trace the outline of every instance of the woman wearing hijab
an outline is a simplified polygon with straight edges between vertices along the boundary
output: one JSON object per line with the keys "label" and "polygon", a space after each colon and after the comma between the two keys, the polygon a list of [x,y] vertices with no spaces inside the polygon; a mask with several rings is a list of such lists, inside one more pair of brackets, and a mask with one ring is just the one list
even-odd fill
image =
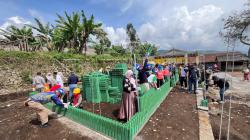
{"label": "woman wearing hijab", "polygon": [[56,82],[59,86],[60,84],[60,86],[62,89],[64,85],[63,82],[64,84],[63,80],[63,76],[62,72],[58,72],[56,76]]}
{"label": "woman wearing hijab", "polygon": [[119,112],[118,118],[122,120],[126,119],[125,120],[127,121],[131,119],[129,118],[133,118],[132,117],[136,112],[136,95],[137,97],[136,88],[135,79],[133,77],[133,72],[132,70],[128,70],[125,75],[126,76],[123,83],[123,92],[121,106]]}
{"label": "woman wearing hijab", "polygon": [[46,76],[47,82],[49,84],[49,88],[50,88],[56,84],[56,82],[52,74],[50,73],[49,72]]}

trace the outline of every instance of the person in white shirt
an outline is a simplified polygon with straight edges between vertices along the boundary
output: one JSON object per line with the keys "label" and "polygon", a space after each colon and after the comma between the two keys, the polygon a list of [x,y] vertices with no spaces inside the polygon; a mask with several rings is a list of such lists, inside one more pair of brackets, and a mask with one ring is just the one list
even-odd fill
{"label": "person in white shirt", "polygon": [[33,89],[34,89],[39,92],[42,92],[44,87],[45,81],[45,79],[41,76],[41,72],[37,72],[37,74],[33,79]]}
{"label": "person in white shirt", "polygon": [[56,83],[61,86],[62,89],[64,85],[63,79],[63,75],[62,72],[58,72],[56,75]]}

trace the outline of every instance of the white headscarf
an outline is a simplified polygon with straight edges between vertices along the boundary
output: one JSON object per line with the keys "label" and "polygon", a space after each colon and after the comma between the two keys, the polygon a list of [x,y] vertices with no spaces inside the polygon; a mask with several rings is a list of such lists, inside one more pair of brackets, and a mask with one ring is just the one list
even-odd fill
{"label": "white headscarf", "polygon": [[62,88],[63,86],[63,77],[62,72],[58,72],[56,76],[56,80],[57,84],[61,85]]}
{"label": "white headscarf", "polygon": [[136,87],[136,82],[134,78],[133,77],[133,71],[132,70],[128,70],[125,74],[126,78],[128,78],[130,80],[131,84],[135,85],[133,86]]}
{"label": "white headscarf", "polygon": [[52,74],[50,73],[49,72],[46,76],[47,79],[49,83],[54,85],[55,84],[55,80]]}

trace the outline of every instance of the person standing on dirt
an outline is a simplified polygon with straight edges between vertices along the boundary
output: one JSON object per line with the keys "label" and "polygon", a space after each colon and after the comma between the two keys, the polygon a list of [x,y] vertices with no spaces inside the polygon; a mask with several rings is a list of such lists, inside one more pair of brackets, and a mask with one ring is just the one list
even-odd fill
{"label": "person standing on dirt", "polygon": [[157,88],[160,88],[164,83],[164,74],[161,66],[158,70],[157,74],[156,72],[157,84]]}
{"label": "person standing on dirt", "polygon": [[33,79],[33,89],[35,89],[35,91],[40,92],[42,92],[44,87],[45,81],[45,79],[41,76],[41,72],[37,72],[37,74]]}
{"label": "person standing on dirt", "polygon": [[49,113],[46,107],[45,107],[42,105],[52,101],[58,106],[66,108],[68,108],[68,104],[67,103],[65,104],[61,102],[60,98],[64,93],[63,89],[59,89],[54,92],[43,92],[36,94],[32,96],[26,101],[25,102],[25,106],[27,106],[31,108],[33,108],[37,110],[37,116],[39,121],[41,121],[41,123],[40,127],[43,128],[47,127],[48,125],[48,119]]}
{"label": "person standing on dirt", "polygon": [[185,88],[183,87],[187,88],[187,69],[182,65],[181,64],[179,71],[179,77],[181,88]]}
{"label": "person standing on dirt", "polygon": [[228,81],[223,78],[220,78],[216,76],[213,76],[212,79],[214,81],[214,85],[218,86],[219,88],[220,99],[220,103],[223,103],[224,101],[224,95],[225,91],[229,89],[230,86]]}
{"label": "person standing on dirt", "polygon": [[78,84],[79,80],[77,76],[78,75],[74,75],[76,74],[72,71],[69,77],[68,78],[69,92],[69,99],[71,102],[73,95],[73,91],[77,86],[77,82]]}
{"label": "person standing on dirt", "polygon": [[150,65],[148,63],[148,59],[145,59],[144,64],[142,67],[141,65],[138,71],[139,73],[138,72],[139,84],[145,85],[144,86],[146,87],[146,91],[150,89],[149,82],[148,84],[148,79],[147,79],[149,75],[148,71],[150,70]]}
{"label": "person standing on dirt", "polygon": [[197,82],[197,78],[198,80],[199,75],[198,71],[194,65],[190,65],[189,68],[187,75],[188,79],[188,83],[189,87],[188,91],[191,95],[192,92],[192,88],[193,89],[193,93],[196,94]]}
{"label": "person standing on dirt", "polygon": [[164,77],[164,81],[167,82],[168,82],[169,78],[170,78],[170,74],[168,64],[166,64],[164,70],[163,71]]}
{"label": "person standing on dirt", "polygon": [[125,78],[123,82],[123,91],[121,105],[118,116],[119,119],[129,121],[132,117],[136,112],[136,98],[137,94],[136,89],[136,82],[134,78],[133,77],[133,72],[132,70],[128,70],[125,75]]}
{"label": "person standing on dirt", "polygon": [[243,71],[243,81],[246,81],[244,80],[249,81],[250,79],[250,70],[247,68],[246,67]]}

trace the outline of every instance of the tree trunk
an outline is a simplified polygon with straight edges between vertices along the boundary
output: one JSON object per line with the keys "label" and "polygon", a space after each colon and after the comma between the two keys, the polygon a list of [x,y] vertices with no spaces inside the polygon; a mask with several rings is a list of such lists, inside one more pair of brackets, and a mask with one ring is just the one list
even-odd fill
{"label": "tree trunk", "polygon": [[48,51],[51,51],[52,50],[51,46],[47,37],[46,38],[47,47]]}
{"label": "tree trunk", "polygon": [[19,45],[19,50],[22,51],[21,41],[20,43],[19,41],[18,47]]}
{"label": "tree trunk", "polygon": [[85,52],[84,54],[86,55],[87,47],[86,42],[87,44],[87,38],[83,38],[82,44],[79,49],[78,53],[81,54],[83,52],[83,48]]}
{"label": "tree trunk", "polygon": [[58,51],[61,52],[63,51],[65,44],[63,43],[61,47],[60,46]]}

